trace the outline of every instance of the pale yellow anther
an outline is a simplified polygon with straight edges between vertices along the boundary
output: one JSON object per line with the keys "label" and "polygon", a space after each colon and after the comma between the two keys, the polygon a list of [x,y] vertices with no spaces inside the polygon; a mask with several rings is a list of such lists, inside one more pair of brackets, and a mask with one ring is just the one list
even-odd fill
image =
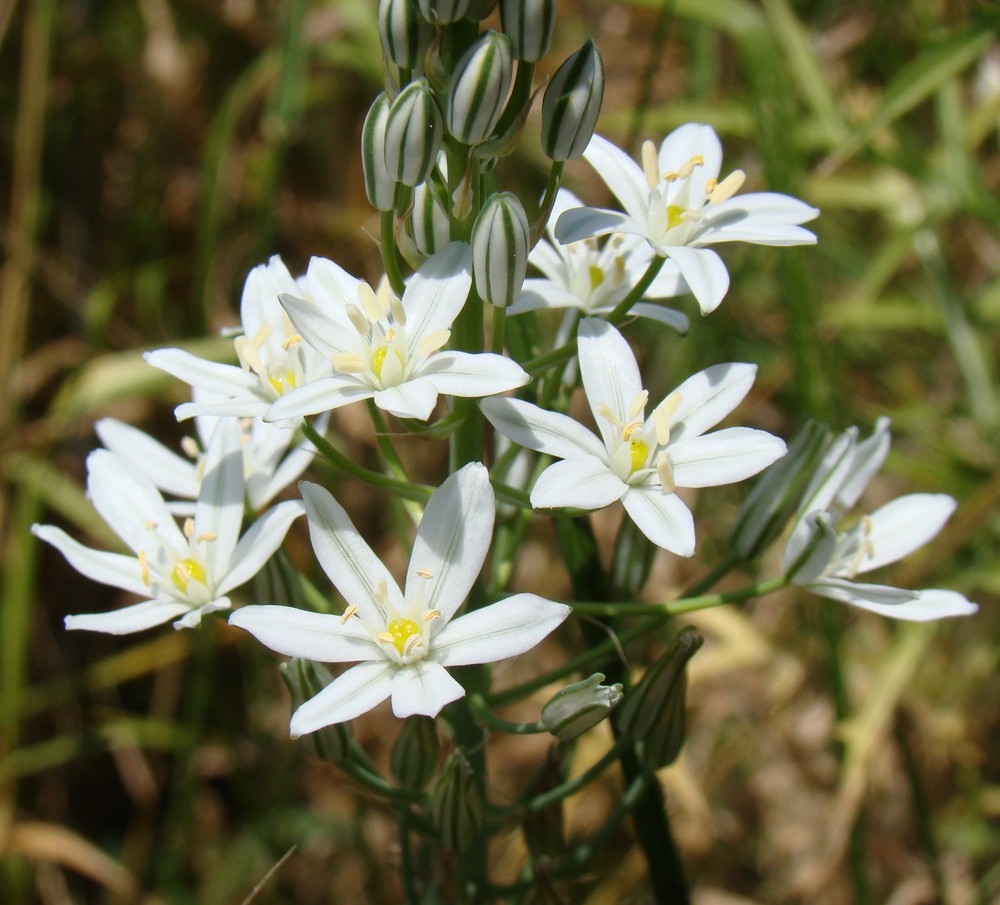
{"label": "pale yellow anther", "polygon": [[377,321],[383,318],[387,310],[388,306],[383,303],[368,284],[363,282],[358,284],[357,292],[361,307],[367,316],[369,321]]}
{"label": "pale yellow anther", "polygon": [[682,400],[681,394],[675,391],[667,396],[657,407],[653,413],[653,420],[657,442],[660,446],[664,446],[669,442],[670,432],[670,420],[679,408]]}
{"label": "pale yellow anther", "polygon": [[386,330],[385,336],[385,340],[387,344],[393,343],[395,340],[397,335],[395,329],[391,327]]}
{"label": "pale yellow anther", "polygon": [[424,622],[429,622],[441,617],[440,609],[427,609],[423,612],[421,617]]}
{"label": "pale yellow anther", "polygon": [[144,528],[147,530],[155,530],[158,526],[158,522],[152,520],[148,520],[144,522]]}
{"label": "pale yellow anther", "polygon": [[405,326],[406,322],[406,315],[400,299],[396,295],[391,295],[389,301],[389,306],[394,322],[401,327]]}
{"label": "pale yellow anther", "polygon": [[440,329],[431,332],[424,336],[418,345],[418,353],[422,355],[429,355],[439,350],[449,342],[451,334],[450,330]]}
{"label": "pale yellow anther", "polygon": [[359,307],[349,302],[345,307],[346,314],[354,327],[360,334],[367,335],[371,324]]}
{"label": "pale yellow anther", "polygon": [[248,347],[247,337],[241,336],[234,339],[234,346],[241,368],[246,371],[252,370],[250,363],[246,355],[246,351]]}
{"label": "pale yellow anther", "polygon": [[180,446],[182,450],[189,458],[196,459],[200,456],[200,451],[196,442],[192,437],[186,436],[180,441]]}
{"label": "pale yellow anther", "polygon": [[596,406],[597,413],[609,423],[616,426],[621,426],[621,420],[610,407],[603,403],[598,403]]}
{"label": "pale yellow anther", "polygon": [[422,646],[422,637],[419,635],[411,635],[404,643],[402,652],[403,656],[411,656],[417,647]]}
{"label": "pale yellow anther", "polygon": [[736,194],[742,187],[745,181],[745,173],[741,170],[735,170],[720,183],[719,183],[710,190],[708,199],[710,204],[716,205],[728,200]]}
{"label": "pale yellow anther", "polygon": [[431,569],[427,568],[419,568],[415,570],[415,574],[422,579],[429,580],[433,578],[433,573]]}
{"label": "pale yellow anther", "polygon": [[244,370],[250,370],[258,374],[264,373],[265,369],[257,347],[243,337],[239,337],[235,342],[237,355]]}
{"label": "pale yellow anther", "polygon": [[597,252],[599,249],[599,245],[596,238],[590,237],[581,241],[585,248],[592,252]]}
{"label": "pale yellow anther", "polygon": [[656,457],[656,469],[658,478],[662,488],[665,492],[671,493],[675,491],[676,487],[668,454],[661,450]]}
{"label": "pale yellow anther", "polygon": [[706,181],[705,190],[706,195],[710,196],[715,189],[718,184],[718,180],[715,178],[711,178]]}
{"label": "pale yellow anther", "polygon": [[680,178],[680,174],[677,170],[672,170],[664,173],[662,177],[664,181],[670,183],[676,181]]}
{"label": "pale yellow anther", "polygon": [[655,189],[659,183],[659,178],[657,152],[655,145],[652,141],[647,140],[643,143],[641,151],[643,170],[648,184],[651,189]]}
{"label": "pale yellow anther", "polygon": [[621,431],[621,436],[623,441],[627,441],[631,439],[635,433],[641,430],[642,426],[641,422],[637,422],[633,421],[624,425]]}
{"label": "pale yellow anther", "polygon": [[605,280],[605,273],[599,266],[591,264],[588,269],[591,285],[591,290],[595,289]]}
{"label": "pale yellow anther", "polygon": [[613,283],[616,287],[621,285],[624,281],[626,277],[626,261],[624,256],[617,256],[614,260],[614,274]]}
{"label": "pale yellow anther", "polygon": [[629,419],[635,419],[643,412],[648,400],[648,391],[644,389],[639,392],[634,398],[630,404],[629,411]]}
{"label": "pale yellow anther", "polygon": [[331,361],[335,370],[340,373],[351,374],[363,372],[366,368],[365,362],[361,355],[354,353],[341,353],[332,357]]}
{"label": "pale yellow anther", "polygon": [[620,248],[626,242],[626,236],[622,233],[613,233],[608,242],[612,249]]}
{"label": "pale yellow anther", "polygon": [[185,519],[183,526],[183,532],[186,538],[191,539],[194,535],[194,522],[193,518],[189,517]]}
{"label": "pale yellow anther", "polygon": [[685,179],[689,177],[695,168],[704,164],[704,159],[702,155],[693,155],[686,163],[682,165],[678,171],[679,178]]}
{"label": "pale yellow anther", "polygon": [[214,542],[217,538],[217,534],[213,532],[207,532],[197,536],[196,542],[201,543],[207,543]]}
{"label": "pale yellow anther", "polygon": [[294,334],[285,339],[282,345],[283,350],[287,351],[289,348],[291,346],[302,341],[302,337],[298,334]]}
{"label": "pale yellow anther", "polygon": [[340,624],[346,624],[347,621],[358,612],[358,607],[355,605],[349,605],[344,611],[340,619]]}
{"label": "pale yellow anther", "polygon": [[395,644],[395,639],[393,635],[387,631],[384,631],[377,636],[377,640],[381,643],[388,644]]}
{"label": "pale yellow anther", "polygon": [[150,586],[150,571],[145,551],[140,551],[138,555],[138,560],[140,567],[140,573],[142,582],[146,587]]}

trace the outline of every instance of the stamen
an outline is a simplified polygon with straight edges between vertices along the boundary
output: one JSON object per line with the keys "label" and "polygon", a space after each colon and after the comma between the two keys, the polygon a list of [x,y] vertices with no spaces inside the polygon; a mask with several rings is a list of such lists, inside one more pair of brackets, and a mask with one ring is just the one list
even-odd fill
{"label": "stamen", "polygon": [[441,617],[441,611],[435,608],[426,610],[423,612],[421,617],[423,621],[428,622]]}
{"label": "stamen", "polygon": [[656,470],[662,489],[668,493],[672,493],[676,490],[676,486],[668,454],[661,450],[656,457]]}
{"label": "stamen", "polygon": [[623,426],[621,432],[622,441],[629,441],[634,434],[642,428],[642,423],[634,421]]}
{"label": "stamen", "polygon": [[355,605],[349,605],[344,611],[340,619],[340,623],[343,625],[353,616],[358,612],[358,607]]}
{"label": "stamen", "polygon": [[196,538],[196,542],[200,543],[205,542],[214,542],[217,538],[217,534],[213,532],[208,532],[200,535]]}
{"label": "stamen", "polygon": [[194,535],[194,521],[192,517],[187,517],[183,525],[183,532],[186,538],[191,539]]}
{"label": "stamen", "polygon": [[374,322],[383,319],[386,312],[386,308],[378,298],[376,294],[368,284],[362,282],[358,284],[357,292],[362,309],[367,316],[369,321]]}
{"label": "stamen", "polygon": [[439,329],[428,334],[423,337],[418,345],[417,350],[420,355],[430,355],[442,348],[450,340],[451,332],[445,329]]}
{"label": "stamen", "polygon": [[678,175],[683,179],[688,178],[696,167],[704,165],[704,157],[701,155],[694,155],[684,164],[679,168]]}
{"label": "stamen", "polygon": [[427,568],[419,568],[414,572],[417,576],[426,580],[429,580],[433,578],[433,573],[431,569]]}
{"label": "stamen", "polygon": [[651,189],[656,189],[659,183],[657,151],[655,146],[652,141],[647,140],[643,144],[641,149],[643,170],[648,184]]}
{"label": "stamen", "polygon": [[645,407],[648,400],[648,391],[644,389],[637,394],[630,404],[629,413],[629,418],[634,419],[641,414]]}
{"label": "stamen", "polygon": [[621,420],[610,407],[603,403],[598,403],[596,407],[597,413],[609,423],[615,426],[621,426]]}
{"label": "stamen", "polygon": [[370,327],[370,323],[361,310],[357,306],[352,303],[348,303],[345,307],[346,313],[349,319],[359,334],[367,335]]}
{"label": "stamen", "polygon": [[391,295],[389,301],[389,306],[394,322],[401,327],[405,326],[406,322],[406,315],[400,299],[396,295]]}
{"label": "stamen", "polygon": [[332,357],[331,361],[335,370],[340,373],[351,374],[363,372],[366,368],[364,360],[361,355],[354,353],[341,353]]}
{"label": "stamen", "polygon": [[420,635],[411,635],[405,642],[401,653],[405,656],[411,656],[416,648],[422,645],[422,639]]}
{"label": "stamen", "polygon": [[138,555],[138,560],[140,567],[140,573],[142,582],[145,586],[149,587],[151,583],[150,580],[150,570],[145,551],[140,551]]}
{"label": "stamen", "polygon": [[670,420],[680,406],[682,399],[681,394],[675,391],[668,395],[657,407],[653,413],[653,420],[657,442],[660,446],[664,446],[669,442],[670,432]]}
{"label": "stamen", "polygon": [[735,170],[720,183],[715,186],[710,190],[709,199],[709,203],[713,205],[719,204],[731,198],[738,192],[745,182],[745,173],[741,170]]}
{"label": "stamen", "polygon": [[195,440],[192,437],[186,436],[180,440],[180,446],[183,452],[190,458],[197,459],[200,454],[200,450]]}
{"label": "stamen", "polygon": [[287,351],[291,345],[298,343],[302,341],[302,337],[297,334],[293,334],[284,341],[282,345],[283,350]]}
{"label": "stamen", "polygon": [[158,522],[152,520],[148,520],[144,522],[144,528],[147,530],[155,530],[158,526]]}
{"label": "stamen", "polygon": [[396,337],[396,331],[390,326],[386,331],[384,335],[386,343],[391,343],[395,341]]}

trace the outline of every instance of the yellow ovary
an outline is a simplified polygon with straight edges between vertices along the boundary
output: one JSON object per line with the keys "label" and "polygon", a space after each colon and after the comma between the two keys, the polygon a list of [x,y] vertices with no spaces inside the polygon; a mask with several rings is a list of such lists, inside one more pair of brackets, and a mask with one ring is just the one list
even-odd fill
{"label": "yellow ovary", "polygon": [[207,577],[204,567],[194,559],[187,558],[178,562],[175,566],[171,576],[174,583],[180,591],[185,591],[190,580],[194,580],[202,584],[207,584]]}
{"label": "yellow ovary", "polygon": [[382,371],[387,353],[387,346],[379,346],[374,350],[372,360],[372,369],[377,379],[381,380]]}
{"label": "yellow ovary", "polygon": [[401,656],[412,651],[417,642],[409,642],[415,636],[420,637],[420,627],[411,619],[399,618],[388,623],[387,630],[379,639],[383,638],[394,646]]}
{"label": "yellow ovary", "polygon": [[649,456],[649,446],[640,438],[632,437],[629,441],[629,447],[632,472],[644,468]]}

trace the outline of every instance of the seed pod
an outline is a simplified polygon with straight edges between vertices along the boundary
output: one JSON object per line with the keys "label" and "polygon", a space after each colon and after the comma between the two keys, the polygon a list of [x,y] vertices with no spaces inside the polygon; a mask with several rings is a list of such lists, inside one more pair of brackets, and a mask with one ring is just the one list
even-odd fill
{"label": "seed pod", "polygon": [[386,127],[390,106],[387,96],[383,91],[374,101],[366,117],[362,132],[362,160],[366,195],[374,208],[381,211],[388,211],[393,209],[397,181],[390,175],[385,162],[385,147]]}
{"label": "seed pod", "polygon": [[426,79],[422,78],[410,83],[393,101],[388,113],[385,132],[385,162],[388,173],[397,181],[408,186],[415,186],[424,181],[432,169],[443,138],[443,123],[434,94]]}
{"label": "seed pod", "polygon": [[[291,694],[293,708],[297,709],[300,705],[320,692],[333,681],[333,676],[326,667],[321,664],[299,658],[295,658],[279,666],[279,670]],[[347,757],[351,740],[351,732],[348,723],[339,723],[323,728],[302,737],[300,742],[313,755],[328,761],[339,763]]]}
{"label": "seed pod", "polygon": [[622,686],[619,682],[609,686],[602,685],[605,675],[596,672],[588,678],[566,686],[554,695],[542,708],[541,720],[551,734],[564,743],[579,736],[606,718],[622,699]]}
{"label": "seed pod", "polygon": [[603,98],[604,84],[603,60],[593,40],[588,40],[582,48],[568,58],[555,73],[545,91],[542,107],[542,145],[544,153],[554,162],[575,159],[582,155],[593,135]]}
{"label": "seed pod", "polygon": [[485,817],[485,803],[481,789],[472,769],[462,751],[457,748],[450,756],[433,788],[429,797],[429,816],[440,835],[440,841],[443,849],[458,852],[465,851],[480,835]]}
{"label": "seed pod", "polygon": [[528,62],[536,62],[545,56],[550,46],[556,20],[557,10],[557,0],[501,0],[500,13],[503,33],[510,39],[512,54],[516,59]]}
{"label": "seed pod", "polygon": [[466,16],[471,4],[471,0],[418,0],[421,13],[428,22],[444,24],[455,22]]}
{"label": "seed pod", "polygon": [[413,201],[411,217],[409,221],[409,233],[417,252],[423,257],[429,257],[449,243],[451,239],[448,209],[450,202],[447,191],[435,181],[429,180],[415,187],[413,194]]}
{"label": "seed pod", "polygon": [[509,306],[521,291],[526,272],[530,227],[523,207],[515,195],[506,191],[490,196],[473,225],[471,241],[476,289],[481,298],[498,307]]}
{"label": "seed pod", "polygon": [[401,68],[410,69],[420,68],[425,54],[433,37],[433,29],[421,14],[416,0],[380,0],[377,23],[383,55]]}
{"label": "seed pod", "polygon": [[430,780],[438,768],[440,748],[435,720],[425,716],[410,716],[404,722],[403,727],[392,750],[390,764],[393,773],[403,786],[413,789],[422,789]]}
{"label": "seed pod", "polygon": [[446,119],[449,132],[464,144],[475,145],[489,138],[501,116],[509,91],[512,75],[512,60],[509,41],[504,34],[490,30],[468,48],[459,61],[451,77],[449,87]]}

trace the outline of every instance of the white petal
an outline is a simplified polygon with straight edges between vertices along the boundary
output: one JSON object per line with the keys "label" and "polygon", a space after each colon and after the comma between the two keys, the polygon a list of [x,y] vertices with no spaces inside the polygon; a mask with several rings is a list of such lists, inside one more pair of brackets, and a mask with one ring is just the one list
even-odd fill
{"label": "white petal", "polygon": [[255,382],[255,393],[229,397],[218,402],[206,403],[191,402],[178,405],[174,411],[177,421],[183,421],[191,418],[206,417],[218,418],[225,417],[258,417],[266,411],[270,403],[269,399]]}
{"label": "white petal", "polygon": [[854,435],[848,432],[849,444],[853,449],[853,454],[848,460],[839,479],[833,499],[836,505],[845,511],[853,507],[870,481],[881,468],[888,454],[891,443],[888,417],[883,417],[878,419],[871,435],[854,448]]}
{"label": "white petal", "polygon": [[971,615],[978,611],[978,606],[957,592],[937,589],[917,591],[917,599],[900,604],[888,605],[871,602],[861,597],[857,597],[847,602],[887,617],[911,621],[930,621],[948,617]]}
{"label": "white petal", "polygon": [[161,349],[145,353],[143,357],[146,362],[193,386],[203,387],[226,397],[241,395],[256,395],[260,393],[257,377],[237,366],[218,363],[200,358],[180,349]]}
{"label": "white petal", "polygon": [[357,332],[327,314],[316,305],[290,294],[280,296],[280,303],[296,330],[306,342],[328,360],[347,351],[353,351],[358,342]]}
{"label": "white petal", "polygon": [[94,424],[95,430],[104,446],[124,458],[136,469],[162,490],[182,497],[195,498],[198,491],[197,468],[195,463],[176,454],[139,429],[113,418],[102,418]]}
{"label": "white petal", "polygon": [[505,398],[483,399],[479,404],[484,414],[494,427],[509,439],[521,446],[561,458],[572,458],[582,454],[606,459],[606,447],[590,430],[568,416],[546,410],[525,401]]}
{"label": "white petal", "polygon": [[[663,264],[647,290],[644,294],[644,298],[651,299],[658,299],[678,297],[689,293],[690,289],[685,282],[676,264],[668,259]],[[647,254],[642,256],[648,261],[651,255]],[[645,263],[642,270],[646,269]],[[642,276],[640,272],[637,276]]]}
{"label": "white petal", "polygon": [[[528,253],[528,263],[543,273],[546,279],[540,280],[525,280],[526,287],[533,283],[550,283],[565,284],[567,279],[567,264],[563,247],[557,243],[553,245],[543,238]],[[554,230],[555,223],[558,218],[554,210],[547,229],[551,234]]]}
{"label": "white petal", "polygon": [[357,606],[362,619],[369,622],[385,622],[387,615],[378,601],[383,593],[387,595],[387,603],[398,611],[403,610],[403,597],[395,581],[382,562],[364,541],[344,510],[328,491],[318,485],[300,481],[300,489],[307,512],[311,542],[321,566],[348,604]]}
{"label": "white petal", "polygon": [[241,298],[241,321],[246,335],[253,336],[263,325],[274,326],[281,316],[277,301],[282,292],[296,292],[296,283],[279,256],[274,254],[266,264],[258,265],[250,271],[245,282]]}
{"label": "white petal", "polygon": [[[480,463],[470,463],[453,474],[437,489],[429,500],[415,538],[406,577],[404,596],[409,604],[419,598],[425,601],[424,609],[438,609],[443,622],[447,622],[464,601],[480,572],[490,544],[495,516],[495,501],[487,468]],[[428,578],[419,576],[420,570],[432,577]]]}
{"label": "white petal", "polygon": [[[643,170],[633,159],[611,142],[599,135],[594,135],[584,153],[584,157],[620,202],[632,219],[640,220],[645,216],[650,189]],[[566,239],[559,237],[559,241],[566,243]],[[557,225],[557,236],[560,229]]]}
{"label": "white petal", "polygon": [[870,609],[874,606],[897,606],[917,599],[919,592],[901,589],[890,586],[856,582],[836,577],[826,577],[805,585],[810,590],[817,594],[839,602]]}
{"label": "white petal", "polygon": [[240,539],[232,554],[228,572],[219,577],[217,592],[224,594],[248,581],[257,574],[282,543],[292,522],[304,512],[304,507],[298,500],[281,503],[269,510],[256,521]]}
{"label": "white petal", "polygon": [[622,502],[629,515],[646,537],[656,545],[680,556],[691,557],[695,551],[695,539],[694,522],[691,512],[676,494],[666,493],[659,488],[630,487],[622,498]]}
{"label": "white petal", "polygon": [[406,332],[412,347],[419,345],[421,338],[438,330],[449,329],[464,305],[472,285],[471,264],[471,252],[467,244],[459,242],[452,242],[423,263],[419,269],[410,277],[402,298],[403,307],[406,314]]}
{"label": "white petal", "polygon": [[911,494],[892,501],[870,515],[871,531],[869,539],[874,556],[864,561],[858,572],[867,572],[900,559],[932,540],[940,531],[957,506],[953,497],[942,494]]}
{"label": "white petal", "polygon": [[459,617],[443,628],[434,640],[430,656],[435,661],[445,666],[456,666],[479,663],[493,662],[523,653],[535,646],[564,621],[571,611],[570,607],[524,592]]}
{"label": "white petal", "polygon": [[271,404],[263,416],[265,421],[277,422],[333,410],[347,404],[372,397],[373,389],[360,383],[355,377],[346,375],[335,375],[311,382],[284,395]]}
{"label": "white petal", "polygon": [[691,178],[705,182],[720,175],[722,155],[722,147],[715,130],[707,124],[695,123],[687,123],[675,129],[665,138],[660,147],[658,155],[658,163],[663,173],[679,170],[694,157],[702,157],[704,161]]}
{"label": "white petal", "polygon": [[548,280],[533,279],[524,281],[521,293],[507,309],[507,315],[512,316],[533,310],[582,307],[584,301],[568,290]]}
{"label": "white petal", "polygon": [[633,218],[619,212],[609,210],[592,208],[576,208],[563,213],[556,224],[555,235],[558,241],[565,245],[585,239],[617,232],[622,232],[645,236],[646,232],[641,223],[636,222]]}
{"label": "white petal", "polygon": [[373,394],[374,403],[380,408],[398,417],[406,417],[426,421],[433,412],[439,393],[437,385],[431,377],[419,377],[383,390],[376,390]]}
{"label": "white petal", "polygon": [[[643,390],[640,373],[634,356],[626,340],[616,329],[605,321],[595,318],[583,318],[578,329],[578,355],[582,379],[587,398],[607,448],[612,449],[618,444],[621,427],[634,419],[631,408],[636,398]],[[598,406],[608,406],[619,420],[618,426],[611,423],[599,413]]]}
{"label": "white petal", "polygon": [[[309,441],[302,441],[292,448],[274,469],[261,475],[263,480],[252,485],[248,484],[248,497],[254,509],[261,510],[275,496],[299,477],[311,463],[317,453],[315,448]],[[329,419],[325,415],[318,418],[315,427],[321,434],[325,434]]]}
{"label": "white petal", "polygon": [[70,630],[87,630],[119,635],[135,633],[164,623],[171,619],[188,611],[189,607],[182,603],[170,601],[149,600],[111,612],[96,614],[72,615],[65,617],[65,629]]}
{"label": "white petal", "polygon": [[208,575],[217,581],[229,568],[230,560],[239,536],[243,513],[245,493],[243,455],[238,422],[234,419],[223,419],[217,425],[206,452],[203,477],[195,510],[194,521],[195,539],[210,536],[215,540],[196,542],[200,552],[204,551],[204,563]]}
{"label": "white petal", "polygon": [[[680,403],[670,420],[671,443],[699,436],[719,422],[737,407],[752,387],[756,374],[756,365],[741,363],[724,363],[707,368],[684,381],[674,392],[680,396]],[[648,420],[647,429],[652,425]]]}
{"label": "white petal", "polygon": [[210,613],[230,609],[231,603],[228,597],[218,597],[194,609],[190,610],[173,623],[174,629],[194,628],[200,625],[204,616]]}
{"label": "white petal", "polygon": [[716,486],[737,482],[756,474],[785,454],[786,447],[783,441],[764,431],[735,427],[721,430],[669,445],[669,455],[676,486],[690,488]]}
{"label": "white petal", "polygon": [[268,648],[282,655],[326,663],[351,662],[383,658],[369,631],[355,617],[343,622],[340,616],[308,612],[294,607],[271,605],[256,605],[239,608],[228,618],[231,624],[247,631]]}
{"label": "white petal", "polygon": [[635,316],[650,319],[666,325],[683,335],[688,332],[690,325],[689,318],[682,312],[656,304],[640,302],[632,306],[630,313]]}
{"label": "white petal", "polygon": [[316,305],[328,314],[335,316],[344,311],[348,303],[358,304],[357,287],[362,281],[348,273],[336,263],[328,259],[320,257],[312,257],[309,263],[306,276],[309,293]]}
{"label": "white petal", "polygon": [[337,678],[315,696],[301,705],[293,714],[290,725],[290,733],[293,738],[307,734],[329,725],[353,719],[375,707],[390,696],[396,666],[384,660],[362,662],[349,669]]}
{"label": "white petal", "polygon": [[767,224],[755,226],[749,221],[741,223],[722,221],[718,227],[712,226],[699,233],[692,244],[697,247],[728,242],[744,242],[775,247],[789,247],[816,244],[817,238],[814,233],[802,227],[793,225]]}
{"label": "white petal", "polygon": [[31,530],[35,536],[53,546],[62,554],[72,567],[86,577],[98,582],[144,596],[149,593],[149,588],[142,582],[140,565],[135,557],[97,550],[81,545],[59,528],[49,525],[33,525]]}
{"label": "white petal", "polygon": [[443,667],[436,663],[427,659],[401,668],[396,673],[392,681],[391,698],[393,712],[396,717],[401,719],[414,715],[422,715],[436,717],[445,705],[464,696],[466,690]]}
{"label": "white petal", "polygon": [[588,454],[552,464],[537,479],[531,492],[530,500],[533,507],[538,508],[570,507],[588,510],[601,509],[620,499],[627,489],[627,485],[615,475],[604,461]]}
{"label": "white petal", "polygon": [[531,378],[516,362],[503,356],[491,353],[449,352],[435,354],[422,372],[430,378],[441,393],[463,397],[479,397],[497,394],[518,388],[529,382]]}
{"label": "white petal", "polygon": [[780,193],[764,192],[758,193],[739,194],[717,205],[708,208],[705,213],[709,222],[713,224],[719,219],[728,222],[733,212],[742,214],[743,221],[755,225],[797,225],[811,220],[818,216],[819,210],[794,197]]}
{"label": "white petal", "polygon": [[673,260],[698,303],[703,315],[715,310],[728,290],[730,281],[728,271],[721,258],[715,252],[705,248],[677,246],[665,246],[660,250]]}

